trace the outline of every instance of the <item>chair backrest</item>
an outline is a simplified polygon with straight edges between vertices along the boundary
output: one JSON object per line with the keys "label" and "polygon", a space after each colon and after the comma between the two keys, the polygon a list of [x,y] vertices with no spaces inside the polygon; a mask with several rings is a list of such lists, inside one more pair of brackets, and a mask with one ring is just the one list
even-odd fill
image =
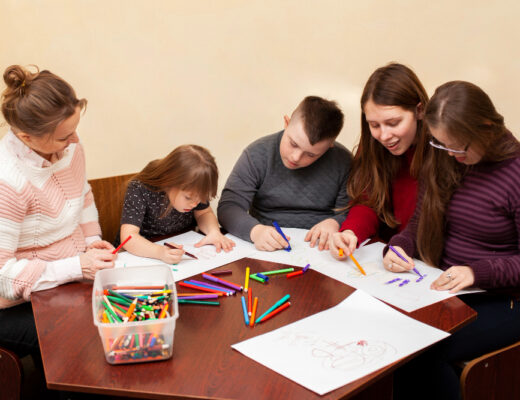
{"label": "chair backrest", "polygon": [[120,228],[120,221],[124,199],[126,185],[129,180],[134,174],[122,175],[89,180],[90,187],[91,186],[99,216],[99,222],[101,226],[103,239],[113,243]]}
{"label": "chair backrest", "polygon": [[12,352],[6,349],[0,347],[0,400],[7,399],[11,400],[14,399],[20,399],[23,371],[21,362],[18,356]]}
{"label": "chair backrest", "polygon": [[462,396],[464,400],[471,400],[484,399],[488,400],[515,399],[520,399],[520,341],[512,345],[484,355],[467,363],[462,372],[460,380],[461,384]]}

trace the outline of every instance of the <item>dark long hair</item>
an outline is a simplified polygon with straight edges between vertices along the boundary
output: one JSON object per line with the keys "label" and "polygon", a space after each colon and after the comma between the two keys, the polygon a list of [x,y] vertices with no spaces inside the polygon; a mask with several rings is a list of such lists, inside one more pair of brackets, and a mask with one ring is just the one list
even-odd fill
{"label": "dark long hair", "polygon": [[[489,96],[480,88],[472,83],[461,81],[451,81],[437,88],[425,110],[425,123],[431,128],[444,130],[455,143],[469,143],[482,157],[483,162],[499,162],[519,155],[520,144],[506,127],[502,116],[496,110]],[[417,245],[419,254],[424,261],[432,265],[439,265],[444,247],[445,214],[453,193],[458,186],[469,167],[459,163],[444,150],[434,150],[429,152],[425,160],[424,173],[424,193],[417,234]]]}
{"label": "dark long hair", "polygon": [[[365,105],[370,100],[378,105],[397,106],[415,113],[419,104],[424,107],[428,100],[427,93],[416,75],[410,68],[398,63],[392,63],[378,69],[371,75],[366,84],[361,99],[361,137],[354,156],[352,167],[347,186],[347,191],[351,199],[351,206],[358,204],[364,204],[374,209],[378,216],[390,227],[396,227],[399,222],[395,218],[391,205],[391,185],[403,162],[402,157],[397,157],[388,152],[371,134],[364,110]],[[422,163],[424,153],[429,150],[423,120],[417,119],[416,148],[411,165],[411,175],[417,179]]]}

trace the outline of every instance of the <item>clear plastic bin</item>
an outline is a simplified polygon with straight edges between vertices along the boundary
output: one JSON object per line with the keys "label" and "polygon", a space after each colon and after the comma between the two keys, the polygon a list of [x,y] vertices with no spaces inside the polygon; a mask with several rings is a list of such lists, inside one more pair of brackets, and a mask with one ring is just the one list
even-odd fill
{"label": "clear plastic bin", "polygon": [[[96,273],[93,286],[92,301],[94,323],[98,328],[107,362],[111,364],[146,362],[167,359],[172,356],[175,324],[178,317],[178,308],[176,288],[172,272],[168,266],[160,266],[132,267],[100,270]],[[104,290],[113,288],[115,286],[164,286],[172,290],[170,303],[168,308],[169,316],[159,319],[149,319],[140,321],[107,323],[102,321],[101,317],[104,307],[102,303]]]}

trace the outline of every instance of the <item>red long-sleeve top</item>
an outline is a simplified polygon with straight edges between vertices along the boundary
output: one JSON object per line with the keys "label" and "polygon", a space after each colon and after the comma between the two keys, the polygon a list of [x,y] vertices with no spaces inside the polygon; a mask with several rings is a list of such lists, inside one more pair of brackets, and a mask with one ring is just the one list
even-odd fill
{"label": "red long-sleeve top", "polygon": [[417,194],[417,180],[411,176],[410,171],[411,164],[415,151],[415,147],[408,150],[404,155],[404,161],[401,168],[392,183],[391,190],[393,212],[396,219],[400,224],[394,229],[390,228],[383,222],[372,208],[364,205],[355,205],[350,209],[346,218],[340,227],[340,231],[351,230],[357,235],[359,245],[368,238],[377,237],[387,242],[393,235],[402,231],[407,225],[415,210]]}

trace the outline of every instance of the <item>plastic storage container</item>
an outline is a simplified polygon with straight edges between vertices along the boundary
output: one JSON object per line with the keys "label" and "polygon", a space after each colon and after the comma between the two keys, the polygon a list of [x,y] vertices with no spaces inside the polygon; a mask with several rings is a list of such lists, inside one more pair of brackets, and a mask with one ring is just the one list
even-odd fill
{"label": "plastic storage container", "polygon": [[[172,356],[175,324],[178,317],[178,309],[176,288],[171,268],[164,266],[133,267],[101,270],[96,273],[93,286],[92,301],[94,323],[98,328],[107,362],[114,364],[145,362],[167,359]],[[103,304],[103,294],[106,289],[111,289],[115,287],[125,286],[137,287],[160,286],[171,290],[168,312],[169,316],[159,319],[148,319],[140,321],[107,323],[102,321],[102,313],[105,308]]]}

